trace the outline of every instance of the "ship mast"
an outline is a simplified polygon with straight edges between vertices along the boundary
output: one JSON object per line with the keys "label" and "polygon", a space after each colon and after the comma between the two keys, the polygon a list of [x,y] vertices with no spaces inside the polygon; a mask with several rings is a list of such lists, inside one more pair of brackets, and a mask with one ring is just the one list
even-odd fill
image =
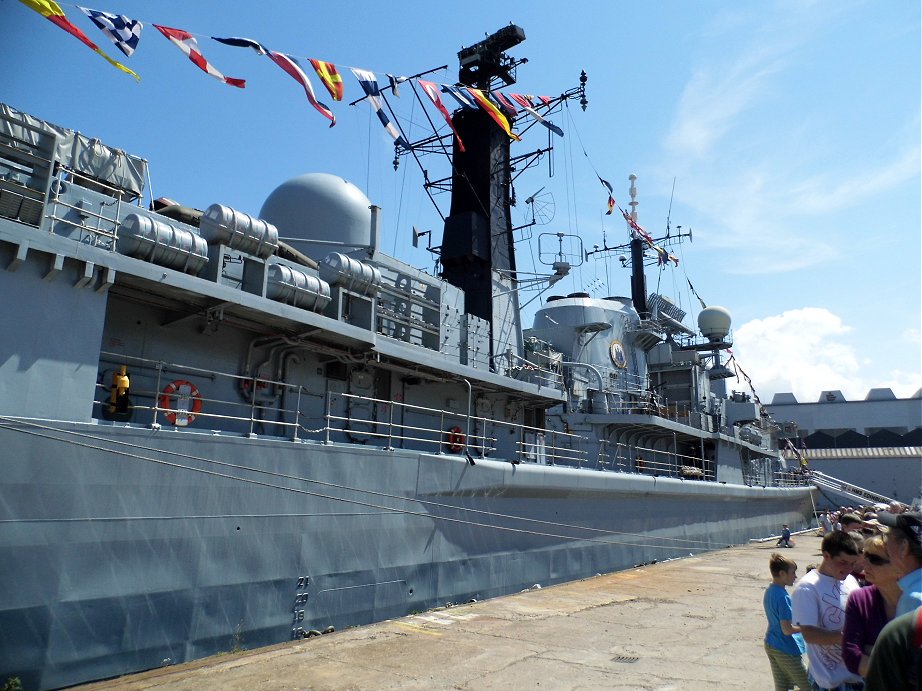
{"label": "ship mast", "polygon": [[[665,235],[655,238],[642,234],[632,226],[640,227],[638,221],[636,175],[632,174],[628,178],[630,182],[629,192],[631,201],[627,204],[631,210],[625,214],[631,240],[627,243],[611,246],[606,243],[602,248],[596,245],[594,249],[585,253],[586,260],[595,255],[604,258],[614,256],[615,253],[630,250],[631,286],[631,296],[633,305],[641,320],[651,319],[651,315],[646,284],[645,265],[660,264],[665,262],[661,252],[664,248],[677,244],[681,244],[685,238],[692,240],[691,228],[683,233],[682,226],[677,226],[677,232],[671,232],[668,217]],[[646,245],[657,247],[657,258],[649,259],[644,252]],[[627,267],[628,258],[623,254],[618,257],[623,267]],[[670,255],[670,259],[675,259]]]}
{"label": "ship mast", "polygon": [[[643,257],[644,249],[643,240],[637,232],[632,230],[630,243],[631,259],[631,294],[634,307],[641,319],[647,319],[649,315]],[[637,200],[636,175],[632,174],[629,177],[630,185],[629,192],[631,200],[628,205],[631,207],[630,216],[634,223],[638,222],[637,207],[639,203]]]}
{"label": "ship mast", "polygon": [[[507,347],[520,348],[521,340],[512,226],[509,210],[511,193],[510,140],[483,109],[458,110],[452,118],[455,129],[466,147],[464,152],[454,139],[451,210],[445,221],[440,260],[443,279],[465,291],[465,312],[486,320],[491,330],[491,357],[501,354]],[[459,82],[463,85],[488,91],[496,81],[509,85],[515,84],[514,69],[518,63],[503,52],[525,41],[524,29],[512,24],[458,53],[460,65]]]}

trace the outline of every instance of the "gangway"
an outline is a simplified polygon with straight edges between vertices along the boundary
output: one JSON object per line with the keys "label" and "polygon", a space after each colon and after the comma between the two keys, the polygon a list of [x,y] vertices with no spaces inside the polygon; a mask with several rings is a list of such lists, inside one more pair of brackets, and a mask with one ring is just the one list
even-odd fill
{"label": "gangway", "polygon": [[812,469],[809,473],[809,480],[820,490],[829,490],[843,495],[856,502],[863,504],[890,504],[894,499],[855,485],[818,471]]}

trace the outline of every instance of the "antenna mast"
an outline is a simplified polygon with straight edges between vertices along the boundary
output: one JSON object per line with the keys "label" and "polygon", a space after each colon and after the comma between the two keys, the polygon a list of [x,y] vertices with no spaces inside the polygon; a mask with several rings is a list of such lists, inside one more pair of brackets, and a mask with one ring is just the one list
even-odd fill
{"label": "antenna mast", "polygon": [[667,214],[666,225],[666,236],[669,237],[671,228],[670,229],[671,211],[674,197],[674,193],[676,181],[676,177],[674,176],[669,206]]}
{"label": "antenna mast", "polygon": [[[637,232],[631,229],[629,224],[631,235],[630,247],[631,251],[631,288],[633,305],[641,319],[647,319],[649,315],[646,297],[646,285],[644,267],[644,250],[643,245],[644,241]],[[635,184],[637,177],[634,173],[629,176],[630,185],[629,192],[631,200],[628,204],[631,208],[630,217],[636,225],[638,216],[637,211],[637,189]]]}

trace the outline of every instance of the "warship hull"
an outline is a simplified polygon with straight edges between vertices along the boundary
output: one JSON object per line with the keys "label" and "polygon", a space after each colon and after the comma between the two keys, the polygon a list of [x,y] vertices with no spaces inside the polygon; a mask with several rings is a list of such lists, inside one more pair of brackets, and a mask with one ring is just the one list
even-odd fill
{"label": "warship hull", "polygon": [[302,637],[311,631],[359,625],[435,607],[516,592],[537,584],[544,586],[741,542],[775,532],[782,522],[805,528],[812,511],[808,489],[763,488],[478,459],[474,466],[457,456],[274,439],[226,438],[205,434],[6,418],[0,427],[5,472],[0,489],[0,540],[4,553],[0,575],[0,675],[20,677],[27,688],[54,688]]}

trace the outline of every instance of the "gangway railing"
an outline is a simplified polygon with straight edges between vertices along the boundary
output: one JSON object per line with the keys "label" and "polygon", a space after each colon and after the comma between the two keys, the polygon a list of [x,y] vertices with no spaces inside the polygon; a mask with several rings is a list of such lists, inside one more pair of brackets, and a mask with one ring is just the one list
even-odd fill
{"label": "gangway railing", "polygon": [[821,472],[812,469],[809,474],[810,479],[814,485],[821,489],[826,489],[843,494],[859,502],[864,502],[888,504],[896,500],[891,498],[847,482]]}

